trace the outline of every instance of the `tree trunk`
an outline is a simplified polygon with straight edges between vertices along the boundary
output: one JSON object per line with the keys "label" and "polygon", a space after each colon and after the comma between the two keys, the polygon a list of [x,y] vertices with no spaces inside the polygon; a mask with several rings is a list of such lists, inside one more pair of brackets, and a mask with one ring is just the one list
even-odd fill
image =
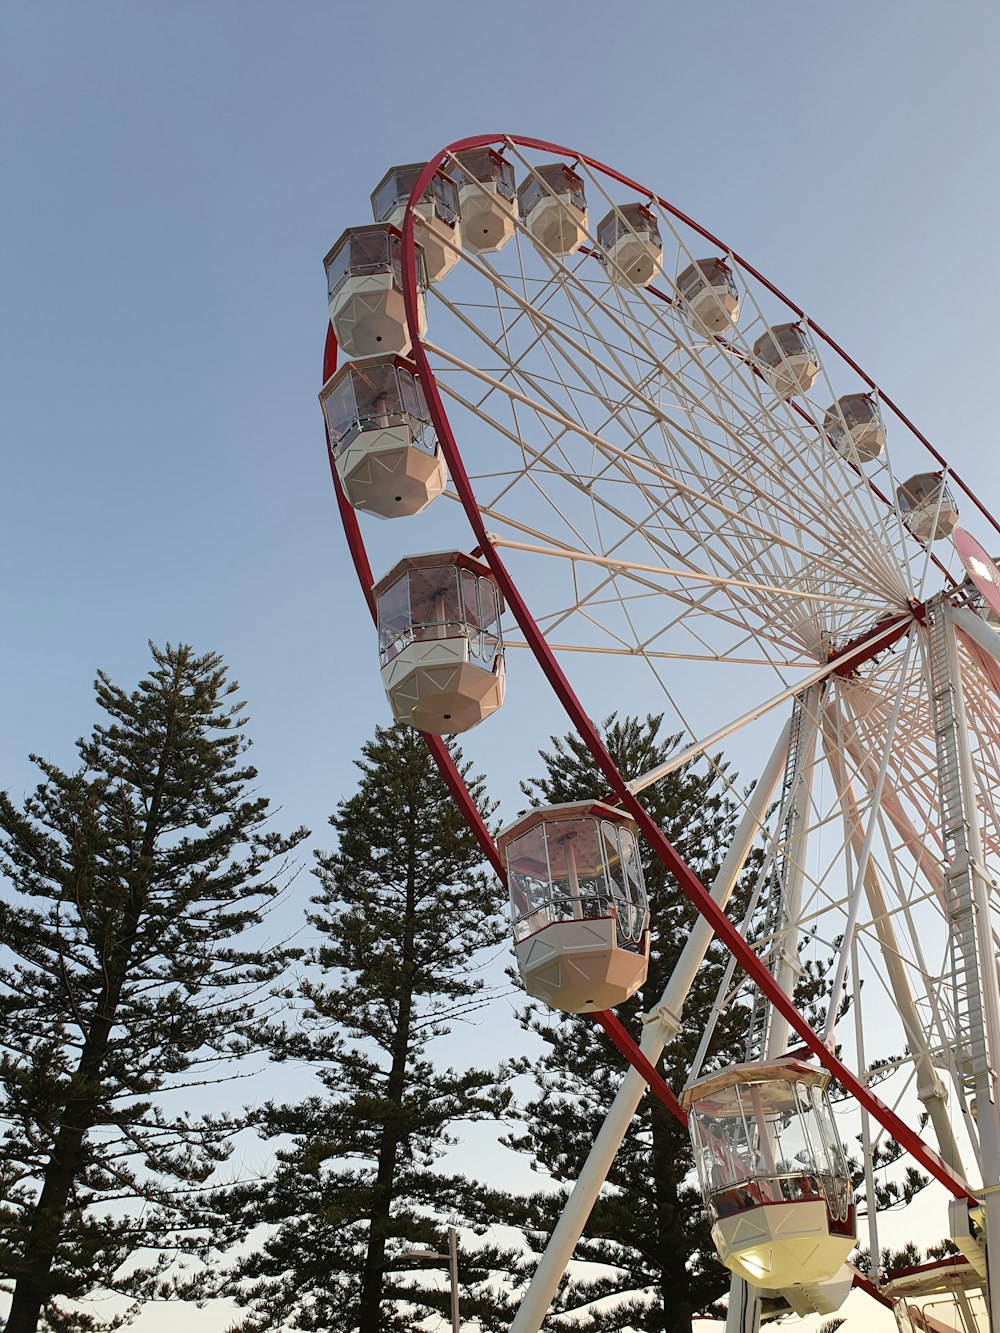
{"label": "tree trunk", "polygon": [[663,1105],[655,1104],[650,1107],[652,1136],[651,1147],[651,1164],[656,1186],[659,1256],[661,1279],[660,1289],[661,1319],[659,1326],[665,1333],[692,1333],[692,1312],[689,1276],[686,1265],[688,1248],[683,1241],[684,1224],[678,1194],[679,1182],[676,1169],[676,1125]]}
{"label": "tree trunk", "polygon": [[4,1333],[36,1333],[41,1311],[52,1294],[51,1274],[70,1193],[82,1165],[84,1141],[100,1101],[102,1070],[146,895],[145,870],[155,846],[164,775],[172,747],[173,715],[167,727],[140,850],[142,872],[130,890],[121,929],[109,949],[107,978],[98,999],[73,1081],[79,1091],[68,1099],[60,1119],[53,1150],[44,1174],[42,1190],[34,1207],[21,1270],[17,1277]]}
{"label": "tree trunk", "polygon": [[124,975],[120,975],[107,986],[83,1049],[74,1080],[83,1090],[81,1094],[67,1101],[34,1214],[25,1249],[24,1265],[16,1281],[5,1333],[35,1333],[42,1309],[50,1295],[50,1276],[69,1196],[81,1166],[84,1140],[100,1096],[100,1072],[107,1049]]}
{"label": "tree trunk", "polygon": [[[394,1187],[398,1148],[401,1140],[397,1125],[388,1125],[383,1133],[374,1188],[367,1249],[362,1277],[359,1311],[358,1333],[381,1333],[380,1311],[384,1280],[385,1252]],[[402,985],[387,1088],[387,1099],[393,1112],[402,1105],[408,1059],[412,1011],[413,946],[415,929],[415,868],[411,857],[407,880],[403,944]]]}

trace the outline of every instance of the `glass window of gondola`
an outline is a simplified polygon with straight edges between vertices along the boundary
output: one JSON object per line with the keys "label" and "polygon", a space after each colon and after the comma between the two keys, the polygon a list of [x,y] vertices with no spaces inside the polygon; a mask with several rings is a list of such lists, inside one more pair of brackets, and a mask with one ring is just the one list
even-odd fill
{"label": "glass window of gondola", "polygon": [[335,456],[339,456],[358,432],[358,416],[354,388],[353,375],[349,374],[343,374],[323,395],[323,408],[330,436],[331,446]]}
{"label": "glass window of gondola", "polygon": [[705,285],[726,290],[735,297],[739,293],[730,269],[719,259],[707,259],[693,262],[677,277],[677,287],[683,299],[688,301],[694,298]]}
{"label": "glass window of gondola", "polygon": [[778,363],[785,357],[797,356],[806,354],[811,350],[807,336],[799,324],[792,322],[770,327],[754,344],[755,353],[768,363]]}
{"label": "glass window of gondola", "polygon": [[471,626],[467,623],[459,587],[459,568],[453,564],[433,564],[410,568],[377,596],[380,643],[384,665],[406,643],[459,637],[478,632],[478,624]]}
{"label": "glass window of gondola", "polygon": [[491,658],[497,651],[500,641],[499,623],[502,609],[499,589],[493,580],[480,575],[479,582],[480,610],[482,629],[483,656],[487,659]]}
{"label": "glass window of gondola", "polygon": [[378,595],[377,604],[378,634],[381,662],[384,666],[412,641],[412,624],[410,610],[408,578],[405,574]]}
{"label": "glass window of gondola", "polygon": [[506,857],[508,886],[515,943],[558,918],[550,909],[551,897],[551,879],[544,826],[536,824],[532,829],[510,843]]}
{"label": "glass window of gondola", "polygon": [[495,186],[498,193],[512,201],[515,196],[515,180],[513,166],[498,153],[491,149],[477,149],[456,154],[456,164],[451,167],[449,173],[460,187],[477,181]]}
{"label": "glass window of gondola", "polygon": [[697,1086],[691,1090],[691,1127],[703,1195],[717,1215],[770,1203],[824,1199],[832,1222],[845,1224],[850,1214],[850,1180],[824,1086],[825,1076],[802,1065],[790,1066],[739,1066],[721,1073],[700,1096]]}
{"label": "glass window of gondola", "polygon": [[598,818],[590,811],[604,808],[583,803],[537,811],[518,823],[528,825],[523,832],[503,843],[507,866],[513,914],[537,914],[544,905],[546,917],[515,933],[518,940],[545,925],[573,919],[616,917],[619,945],[634,949],[640,944],[648,923],[647,903],[636,843],[630,828],[610,818]]}
{"label": "glass window of gondola", "polygon": [[565,197],[582,211],[586,208],[583,179],[577,173],[563,163],[551,163],[538,166],[522,183],[517,192],[521,215],[526,217],[542,198],[554,196]]}
{"label": "glass window of gondola", "polygon": [[[325,265],[328,281],[328,293],[331,298],[348,278],[390,273],[396,286],[402,288],[401,234],[394,228],[384,224],[373,224],[347,230],[327,255]],[[422,251],[417,247],[415,251],[417,270],[417,283],[420,288],[426,288]]]}
{"label": "glass window of gondola", "polygon": [[478,575],[470,569],[462,569],[460,575],[462,609],[471,657],[492,661],[499,643],[499,636],[495,629],[500,617],[499,594],[498,589],[491,579]]}
{"label": "glass window of gondola", "polygon": [[656,219],[650,208],[638,203],[621,205],[606,216],[599,225],[597,232],[597,242],[603,249],[608,250],[621,238],[632,235],[646,236],[658,246],[661,246],[661,237]]}
{"label": "glass window of gondola", "polygon": [[415,640],[430,640],[458,636],[466,631],[460,603],[457,568],[452,565],[437,566],[426,566],[410,570],[408,576],[410,588],[410,610]]}
{"label": "glass window of gondola", "polygon": [[403,425],[407,427],[411,443],[429,453],[435,452],[436,440],[420,384],[413,372],[395,358],[382,358],[356,363],[346,363],[321,395],[334,454],[337,458],[359,434]]}
{"label": "glass window of gondola", "polygon": [[609,888],[600,844],[598,822],[591,817],[537,824],[510,844],[507,853],[508,872],[512,883],[531,887],[527,895],[528,909],[533,912],[545,905],[549,910],[549,921],[609,915]]}
{"label": "glass window of gondola", "polygon": [[409,420],[412,442],[430,452],[434,452],[437,442],[422,386],[418,377],[407,368],[397,365],[396,373],[403,409]]}
{"label": "glass window of gondola", "polygon": [[878,410],[870,395],[863,393],[844,395],[838,400],[837,405],[828,411],[824,425],[836,425],[841,415],[848,430],[858,427],[863,427],[880,421]]}
{"label": "glass window of gondola", "polygon": [[[392,168],[372,195],[372,208],[376,221],[383,222],[391,216],[396,209],[407,204],[420,175],[428,164],[418,163]],[[454,224],[458,216],[458,197],[456,183],[440,169],[432,177],[418,203],[433,203],[435,214],[450,225]]]}
{"label": "glass window of gondola", "polygon": [[937,504],[940,497],[943,508],[945,502],[953,499],[951,492],[945,483],[940,473],[924,473],[913,476],[899,486],[897,492],[900,508],[904,511]]}
{"label": "glass window of gondola", "polygon": [[638,944],[642,939],[647,923],[647,900],[635,840],[630,830],[604,819],[601,825],[604,855],[609,887],[616,907],[619,940],[623,943]]}

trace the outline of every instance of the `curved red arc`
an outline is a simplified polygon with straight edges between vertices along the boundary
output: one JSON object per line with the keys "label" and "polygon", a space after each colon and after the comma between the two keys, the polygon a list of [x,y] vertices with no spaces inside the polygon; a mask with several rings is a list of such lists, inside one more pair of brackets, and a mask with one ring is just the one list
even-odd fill
{"label": "curved red arc", "polygon": [[[744,970],[815,1056],[904,1148],[954,1195],[976,1201],[967,1184],[894,1111],[880,1100],[830,1051],[778,985],[776,981],[626,785],[595,726],[576,695],[488,535],[426,353],[419,335],[413,209],[447,155],[499,141],[497,136],[475,136],[449,145],[429,161],[413,187],[402,226],[402,263],[403,293],[409,332],[428,407],[457,492],[481,550],[530,649],[569,718],[624,809],[632,814],[648,843],[700,914],[709,922]],[[650,191],[600,163],[568,149],[537,140],[508,135],[513,143],[577,158],[648,195],[722,249],[721,242]],[[783,295],[747,265],[746,269],[783,300]]]}

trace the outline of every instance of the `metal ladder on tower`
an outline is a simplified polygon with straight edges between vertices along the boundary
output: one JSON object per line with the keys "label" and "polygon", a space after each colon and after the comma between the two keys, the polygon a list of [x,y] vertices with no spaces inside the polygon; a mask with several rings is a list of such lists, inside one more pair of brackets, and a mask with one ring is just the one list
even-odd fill
{"label": "metal ladder on tower", "polygon": [[[788,849],[796,830],[797,812],[794,791],[802,775],[803,710],[801,697],[794,700],[789,737],[789,743],[780,797],[779,810],[782,814],[780,827],[776,830],[775,850],[763,905],[761,928],[762,948],[760,952],[773,974],[774,950],[782,939],[787,921],[784,893],[789,864]],[[766,1050],[772,1010],[770,1002],[761,991],[755,989],[747,1040],[745,1058],[748,1062],[763,1060]]]}
{"label": "metal ladder on tower", "polygon": [[927,617],[934,735],[936,749],[942,837],[945,855],[945,888],[951,937],[951,964],[959,1081],[967,1098],[986,1092],[993,1101],[994,1072],[985,1019],[980,967],[981,931],[990,931],[990,921],[980,921],[974,879],[976,868],[970,839],[969,810],[975,811],[974,792],[964,793],[958,733],[959,721],[954,680],[957,662],[953,640],[943,604],[939,598],[928,604]]}

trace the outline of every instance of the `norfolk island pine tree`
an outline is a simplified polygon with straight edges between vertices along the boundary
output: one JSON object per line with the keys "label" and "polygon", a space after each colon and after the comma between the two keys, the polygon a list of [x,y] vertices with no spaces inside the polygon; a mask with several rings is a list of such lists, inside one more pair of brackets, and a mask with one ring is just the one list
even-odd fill
{"label": "norfolk island pine tree", "polygon": [[65,1303],[108,1291],[139,1299],[165,1293],[162,1275],[178,1252],[201,1250],[206,1242],[198,1189],[228,1153],[239,1120],[229,1115],[195,1117],[178,1107],[177,1089],[213,1082],[256,1045],[262,995],[288,962],[284,949],[240,947],[283,887],[290,854],[306,830],[284,836],[267,828],[268,801],[252,789],[257,770],[246,764],[245,710],[218,654],[151,645],[152,669],[130,692],[99,672],[95,693],[106,718],[78,743],[79,764],[70,772],[35,756],[42,780],[20,805],[0,794],[0,1089],[3,1142],[0,1269],[13,1296],[6,1333],[31,1333],[40,1325],[64,1331],[112,1326]]}
{"label": "norfolk island pine tree", "polygon": [[[373,1333],[418,1328],[428,1313],[448,1311],[448,1293],[421,1283],[403,1252],[415,1247],[442,1251],[451,1220],[480,1232],[497,1217],[517,1223],[519,1200],[436,1166],[462,1121],[502,1118],[511,1100],[504,1070],[439,1068],[431,1058],[434,1041],[477,1010],[489,996],[477,965],[507,941],[500,884],[483,867],[482,853],[457,810],[419,734],[403,727],[380,727],[362,749],[359,786],[331,816],[336,849],[316,855],[319,886],[310,920],[321,941],[308,955],[306,974],[286,997],[298,1010],[296,1019],[271,1029],[272,1057],[312,1069],[319,1084],[316,1093],[291,1105],[272,1101],[256,1111],[257,1132],[274,1148],[276,1167],[265,1180],[217,1194],[220,1233],[235,1245],[249,1240],[257,1247],[234,1258],[221,1286],[248,1312],[234,1327],[244,1332],[275,1328]],[[463,1316],[485,1329],[508,1327],[510,1298],[494,1275],[512,1271],[517,1256],[484,1245],[461,1250],[459,1269]],[[493,814],[481,782],[451,749],[485,818]]]}

